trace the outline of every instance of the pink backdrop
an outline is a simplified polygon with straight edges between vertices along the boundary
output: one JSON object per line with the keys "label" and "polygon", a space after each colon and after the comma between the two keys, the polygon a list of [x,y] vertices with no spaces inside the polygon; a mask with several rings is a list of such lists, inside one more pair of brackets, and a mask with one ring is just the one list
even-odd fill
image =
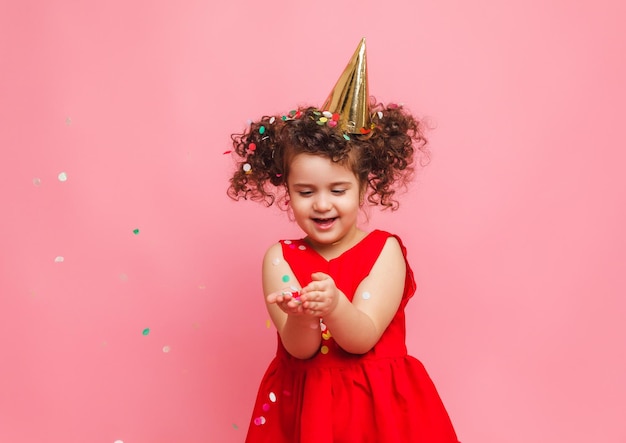
{"label": "pink backdrop", "polygon": [[243,441],[257,384],[276,346],[260,294],[260,258],[268,244],[299,233],[280,212],[228,200],[224,193],[231,160],[221,152],[229,148],[229,133],[242,129],[248,120],[268,112],[283,113],[297,104],[321,104],[361,37],[367,37],[371,92],[384,102],[399,101],[437,126],[431,134],[433,159],[394,215],[372,213],[368,228],[386,228],[403,236],[421,289],[409,308],[409,349],[429,368],[464,443],[626,443],[626,321],[626,271],[625,91],[626,11],[622,0],[527,2],[391,1],[284,2],[134,1],[3,1],[0,10],[0,202],[0,441],[62,443],[226,443]]}

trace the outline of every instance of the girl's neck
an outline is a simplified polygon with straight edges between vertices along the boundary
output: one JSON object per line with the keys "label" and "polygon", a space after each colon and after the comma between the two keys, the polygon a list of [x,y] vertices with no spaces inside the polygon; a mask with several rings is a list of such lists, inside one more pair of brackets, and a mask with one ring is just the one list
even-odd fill
{"label": "girl's neck", "polygon": [[308,236],[304,239],[315,251],[327,260],[330,260],[340,256],[345,252],[353,247],[361,241],[368,233],[356,227],[355,229],[338,241],[330,244],[324,244],[313,242]]}

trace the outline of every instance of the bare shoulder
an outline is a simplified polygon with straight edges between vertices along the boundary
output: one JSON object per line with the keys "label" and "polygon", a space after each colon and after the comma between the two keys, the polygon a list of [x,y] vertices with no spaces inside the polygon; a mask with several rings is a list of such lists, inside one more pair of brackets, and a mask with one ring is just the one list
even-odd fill
{"label": "bare shoulder", "polygon": [[406,271],[406,264],[401,246],[397,238],[393,236],[389,236],[386,241],[373,267],[371,274],[386,281],[403,276]]}
{"label": "bare shoulder", "polygon": [[390,259],[395,259],[399,260],[404,261],[404,255],[400,243],[396,237],[391,234],[386,240],[385,244],[382,250],[379,258]]}
{"label": "bare shoulder", "polygon": [[277,242],[268,247],[265,253],[264,258],[264,263],[269,261],[269,265],[277,259],[283,259],[282,248],[281,244]]}

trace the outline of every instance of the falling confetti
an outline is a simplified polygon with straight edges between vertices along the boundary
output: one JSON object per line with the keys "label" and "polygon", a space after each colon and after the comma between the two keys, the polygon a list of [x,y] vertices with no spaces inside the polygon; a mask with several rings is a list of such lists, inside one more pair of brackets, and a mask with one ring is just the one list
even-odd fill
{"label": "falling confetti", "polygon": [[163,350],[164,353],[169,353],[171,349],[170,346],[166,346],[168,345],[164,346],[162,350]]}
{"label": "falling confetti", "polygon": [[206,289],[206,285],[205,284],[201,284],[197,287],[201,290],[202,290]]}
{"label": "falling confetti", "polygon": [[329,350],[328,346],[324,345],[322,347],[321,345],[320,352],[323,354],[328,354]]}
{"label": "falling confetti", "polygon": [[274,392],[270,392],[269,394],[269,398],[271,402],[275,403],[277,399],[276,394]]}
{"label": "falling confetti", "polygon": [[238,430],[239,428],[237,424],[233,423],[232,425],[235,430]]}
{"label": "falling confetti", "polygon": [[36,186],[40,186],[41,184],[41,179],[39,178],[34,178],[33,180],[33,184]]}
{"label": "falling confetti", "polygon": [[124,273],[123,273],[119,275],[120,280],[124,282],[128,281],[128,275]]}
{"label": "falling confetti", "polygon": [[67,126],[71,125],[72,121],[70,117],[66,117],[65,121],[66,125],[69,125]]}
{"label": "falling confetti", "polygon": [[283,275],[282,277],[282,281],[286,283],[286,281],[287,283],[290,279],[289,275]]}
{"label": "falling confetti", "polygon": [[276,266],[280,263],[280,259],[278,258],[274,258],[272,261],[272,265],[275,266]]}
{"label": "falling confetti", "polygon": [[271,322],[268,318],[266,321],[266,328],[268,328],[268,330],[271,326]]}
{"label": "falling confetti", "polygon": [[140,231],[138,228],[134,228],[136,229],[133,229],[133,234],[138,235]]}
{"label": "falling confetti", "polygon": [[62,256],[57,256],[54,260],[56,263],[60,263],[64,262],[64,257]]}
{"label": "falling confetti", "polygon": [[264,416],[259,416],[254,419],[254,424],[258,426],[265,424],[266,420]]}
{"label": "falling confetti", "polygon": [[65,172],[60,172],[58,175],[58,180],[62,182],[68,181],[67,180],[67,173]]}
{"label": "falling confetti", "polygon": [[150,328],[146,328],[142,331],[142,335],[146,336],[149,335],[150,332]]}
{"label": "falling confetti", "polygon": [[362,297],[365,301],[366,300],[370,299],[371,295],[369,292],[363,292]]}

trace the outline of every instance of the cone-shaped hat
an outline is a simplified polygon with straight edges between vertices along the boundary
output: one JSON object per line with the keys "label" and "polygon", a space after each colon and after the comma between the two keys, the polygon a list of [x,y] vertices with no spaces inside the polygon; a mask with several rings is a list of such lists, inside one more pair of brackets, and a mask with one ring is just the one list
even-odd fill
{"label": "cone-shaped hat", "polygon": [[340,128],[349,133],[361,133],[361,129],[365,128],[369,130],[370,126],[369,96],[367,76],[367,68],[365,38],[363,38],[357,48],[353,55],[321,109],[321,110],[340,114],[339,124]]}

